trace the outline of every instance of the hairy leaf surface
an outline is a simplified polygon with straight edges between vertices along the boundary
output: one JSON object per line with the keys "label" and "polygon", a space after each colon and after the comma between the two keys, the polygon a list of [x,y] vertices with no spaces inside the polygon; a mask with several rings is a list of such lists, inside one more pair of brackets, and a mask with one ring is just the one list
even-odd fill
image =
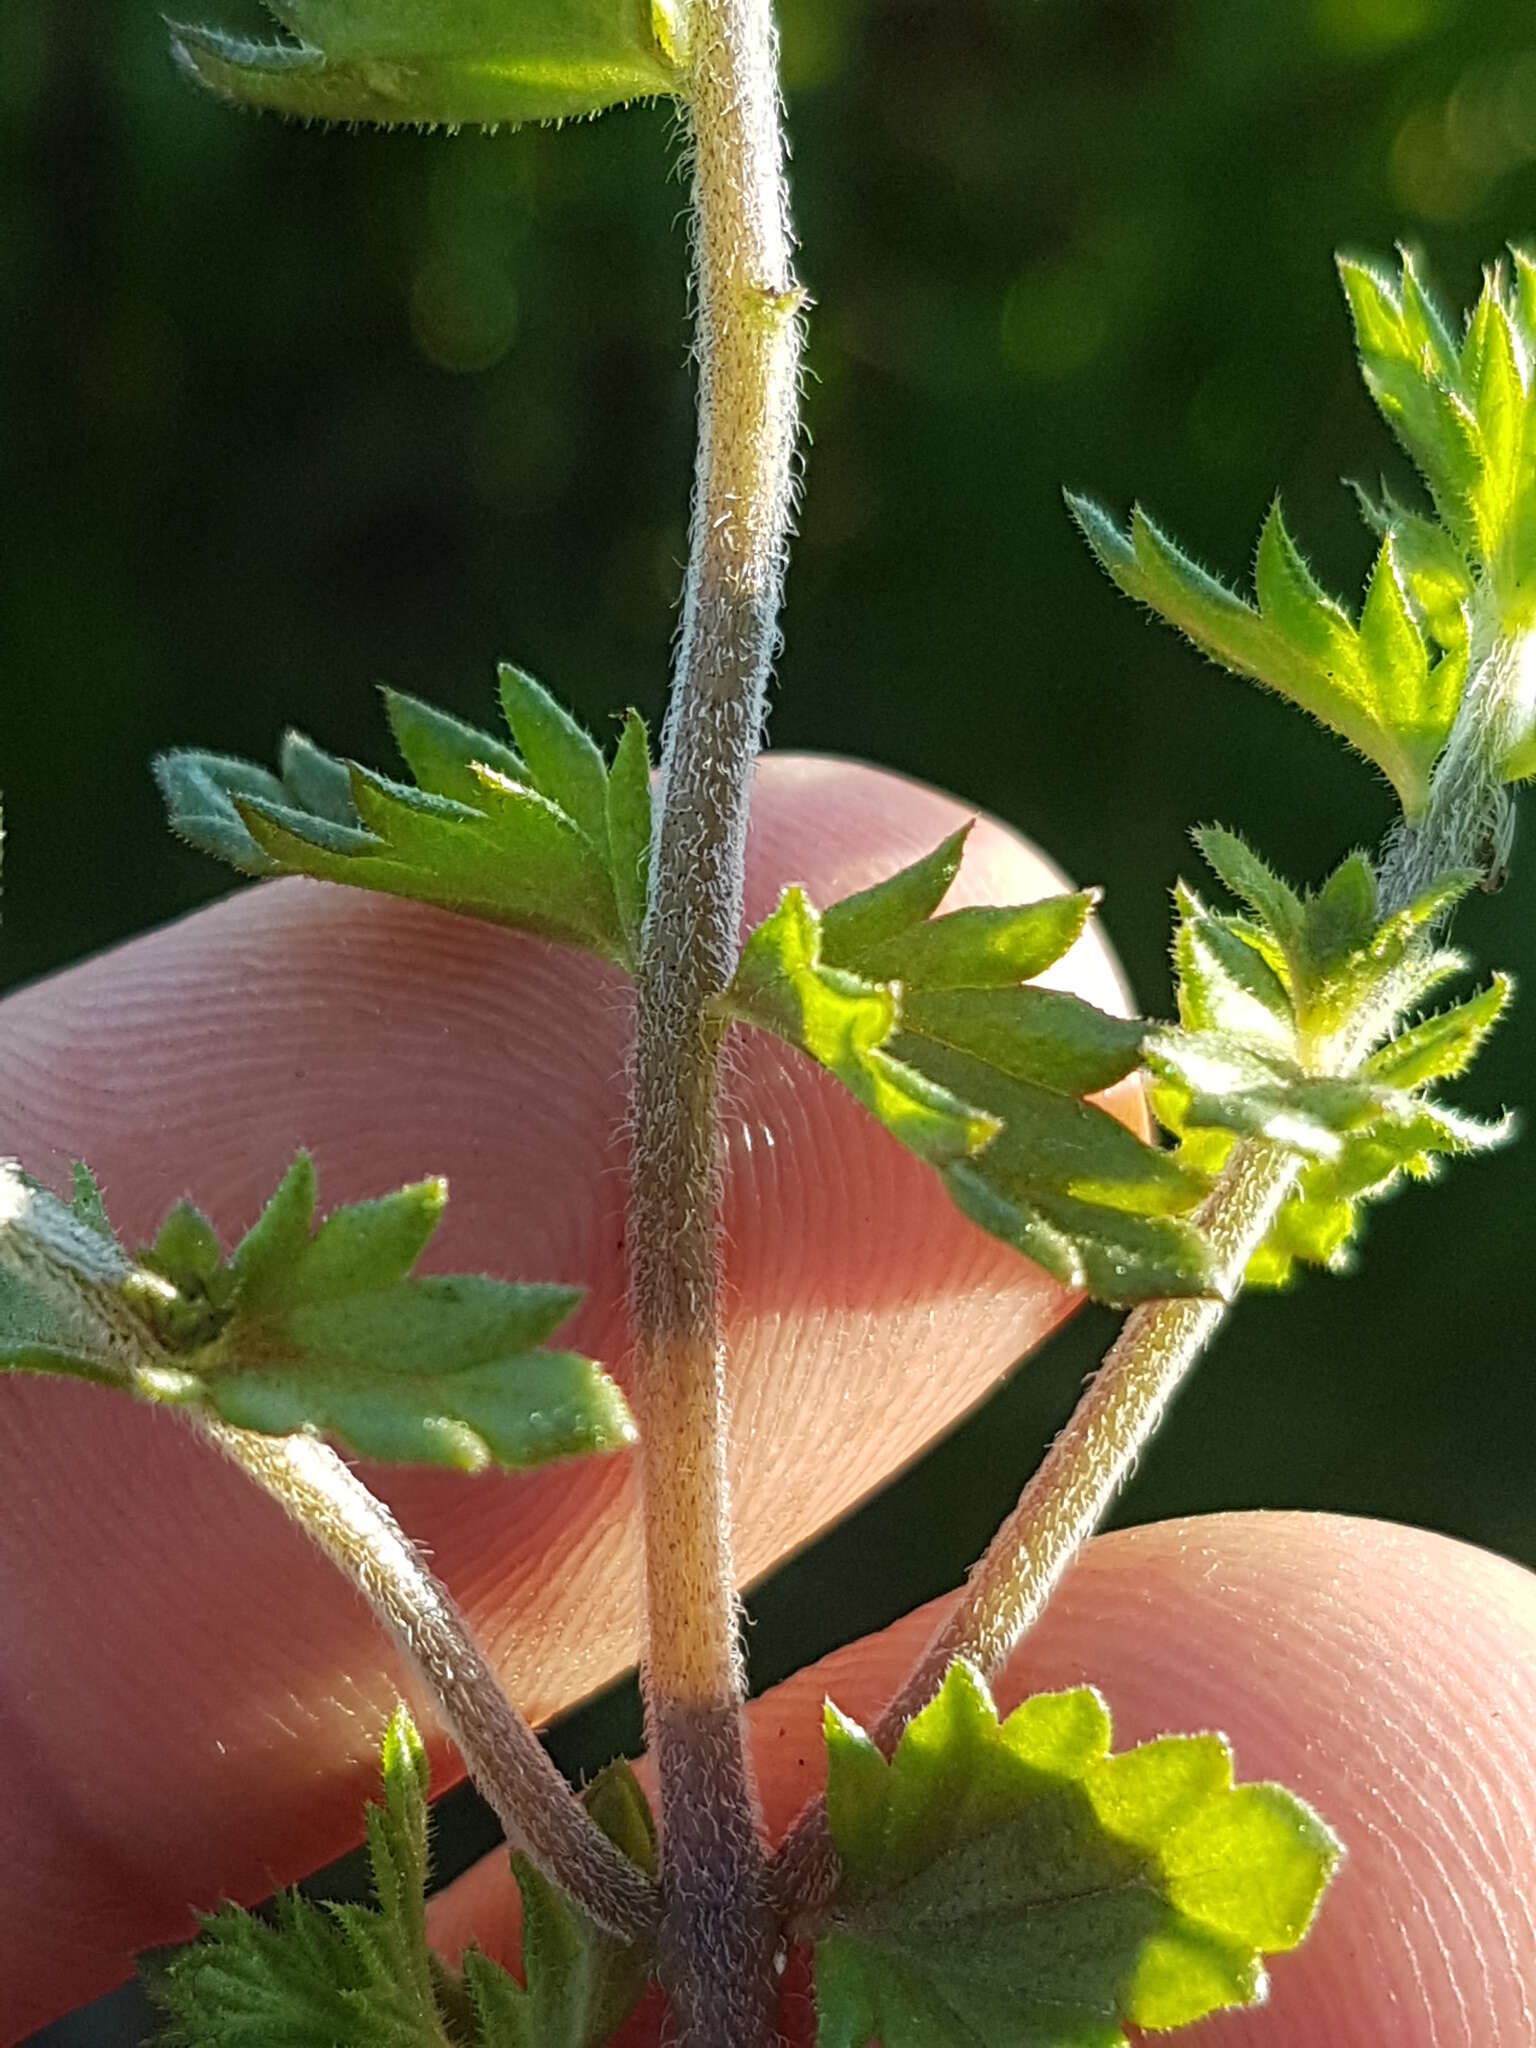
{"label": "hairy leaf surface", "polygon": [[[374,1896],[371,1906],[310,1904],[296,1893],[280,1894],[268,1919],[228,1905],[205,1919],[200,1940],[145,1969],[150,1994],[167,2015],[166,2048],[342,2048],[598,2048],[629,2013],[650,1976],[647,1953],[603,1934],[521,1856],[511,1859],[523,1898],[523,1985],[474,1949],[464,1957],[462,1979],[447,1970],[426,1946],[425,1891],[428,1874],[428,1765],[419,1736],[402,1706],[391,1719],[383,1750],[384,1804],[369,1809],[367,1841]],[[626,1764],[603,1773],[585,1795],[591,1815],[631,1858],[654,1870],[656,1836],[644,1796]]]}
{"label": "hairy leaf surface", "polygon": [[845,1873],[815,1945],[819,2048],[860,2048],[877,2036],[886,2048],[1125,2048],[1127,2026],[1170,2030],[1265,1995],[1264,1956],[1291,1950],[1305,1935],[1341,1850],[1318,1816],[1278,1785],[1234,1785],[1230,1751],[1218,1735],[1169,1737],[1114,1756],[1105,1703],[1091,1688],[1034,1697],[1001,1722],[985,1685],[967,1664],[954,1664],[934,1702],[910,1724],[889,1762],[863,1731],[828,1704],[828,1814]]}
{"label": "hairy leaf surface", "polygon": [[1396,277],[1350,257],[1338,263],[1366,386],[1429,488],[1432,516],[1415,509],[1384,487],[1379,500],[1358,491],[1361,511],[1382,542],[1357,620],[1328,597],[1312,575],[1275,505],[1259,538],[1253,604],[1199,569],[1135,507],[1128,533],[1086,498],[1068,500],[1095,557],[1119,586],[1177,627],[1218,663],[1267,684],[1333,728],[1387,773],[1411,822],[1426,811],[1431,777],[1467,693],[1474,659],[1500,677],[1488,710],[1497,769],[1508,782],[1536,774],[1536,695],[1524,675],[1527,636],[1536,625],[1536,263],[1515,250],[1511,267],[1493,265],[1459,335],[1441,314],[1406,252]]}
{"label": "hairy leaf surface", "polygon": [[284,742],[280,777],[229,757],[187,751],[163,756],[155,765],[173,829],[194,845],[252,875],[297,873],[422,901],[587,949],[634,971],[644,913],[650,858],[649,758],[644,723],[631,712],[610,771],[591,737],[531,677],[504,667],[501,695],[515,747],[398,692],[384,692],[389,721],[414,783],[400,782],[327,755],[297,734]]}
{"label": "hairy leaf surface", "polygon": [[1080,497],[1068,501],[1096,559],[1122,590],[1145,603],[1221,665],[1264,683],[1332,728],[1389,775],[1410,818],[1419,815],[1427,801],[1430,772],[1448,736],[1465,682],[1465,662],[1458,654],[1431,656],[1407,589],[1393,538],[1384,539],[1358,625],[1317,583],[1287,530],[1277,501],[1265,523],[1256,558],[1256,609],[1198,568],[1136,507],[1127,536],[1100,509]]}
{"label": "hairy leaf surface", "polygon": [[1079,938],[1095,898],[1080,891],[1021,906],[939,912],[964,850],[960,832],[905,870],[820,914],[797,887],[751,935],[724,1007],[729,1016],[779,1035],[826,1066],[908,1147],[942,1170],[952,1197],[967,1216],[1066,1282],[1111,1302],[1204,1291],[1211,1285],[1209,1256],[1187,1219],[1207,1185],[1202,1174],[1142,1141],[1085,1096],[1118,1081],[1137,1067],[1145,1026],[1108,1016],[1070,995],[1027,985]]}
{"label": "hairy leaf surface", "polygon": [[1291,1278],[1298,1262],[1346,1268],[1364,1204],[1388,1194],[1406,1178],[1429,1179],[1443,1159],[1486,1151],[1509,1137],[1511,1119],[1483,1123],[1426,1095],[1430,1085],[1463,1073],[1510,1000],[1508,977],[1442,1014],[1407,1021],[1436,988],[1465,969],[1462,957],[1433,944],[1433,927],[1468,882],[1457,876],[1393,917],[1379,916],[1374,872],[1360,855],[1345,860],[1314,895],[1303,897],[1280,881],[1236,835],[1208,829],[1195,835],[1217,873],[1244,903],[1246,916],[1218,914],[1181,886],[1174,953],[1179,979],[1180,1028],[1148,1033],[1144,1055],[1157,1080],[1152,1099],[1157,1117],[1181,1138],[1179,1155],[1197,1172],[1219,1173],[1239,1137],[1262,1137],[1291,1149],[1306,1161],[1297,1188],[1249,1266],[1249,1281],[1279,1286]]}
{"label": "hairy leaf surface", "polygon": [[618,1388],[590,1359],[544,1346],[580,1298],[569,1288],[509,1284],[479,1276],[412,1276],[444,1210],[447,1184],[435,1179],[335,1211],[317,1227],[314,1165],[302,1154],[228,1261],[208,1220],[186,1202],[175,1205],[154,1240],[133,1260],[104,1229],[99,1197],[86,1176],[71,1208],[9,1167],[0,1172],[0,1368],[84,1376],[156,1402],[196,1406],[235,1426],[277,1435],[309,1431],[334,1435],[360,1454],[390,1461],[515,1468],[622,1447],[633,1440],[633,1424]]}

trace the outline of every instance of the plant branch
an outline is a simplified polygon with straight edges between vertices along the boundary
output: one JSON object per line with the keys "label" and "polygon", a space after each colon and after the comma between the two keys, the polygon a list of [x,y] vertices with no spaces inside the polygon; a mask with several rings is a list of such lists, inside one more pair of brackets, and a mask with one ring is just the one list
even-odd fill
{"label": "plant branch", "polygon": [[[1178,1388],[1219,1328],[1229,1303],[1219,1297],[1150,1302],[1131,1314],[1080,1402],[972,1574],[956,1604],[872,1733],[888,1754],[909,1721],[934,1697],[952,1661],[965,1657],[992,1680],[1042,1612],[1069,1564],[1102,1519]],[[1264,1139],[1242,1143],[1196,1217],[1214,1249],[1228,1296],[1238,1290],[1249,1258],[1262,1242],[1301,1170],[1299,1158]],[[792,1914],[812,1914],[830,1898],[841,1874],[822,1799],[804,1809],[774,1860],[774,1892]]]}
{"label": "plant branch", "polygon": [[269,1437],[197,1415],[194,1427],[287,1511],[359,1591],[422,1676],[475,1782],[497,1814],[512,1844],[522,1849],[599,1925],[627,1940],[654,1939],[661,1907],[656,1887],[593,1822],[530,1726],[508,1699],[458,1608],[388,1511],[329,1446],[308,1437]]}
{"label": "plant branch", "polygon": [[755,1801],[740,1715],[744,1689],[730,1541],[719,1230],[719,1060],[725,1028],[714,1007],[739,957],[747,810],[778,626],[795,452],[802,295],[793,277],[775,39],[770,0],[695,0],[689,96],[699,392],[698,463],[676,673],[663,748],[656,847],[638,990],[629,1235],[649,1625],[646,1679],[651,1738],[660,1763],[664,1854],[663,1974],[686,2038],[698,2048],[752,2048],[775,2037],[774,1918],[767,1904]]}

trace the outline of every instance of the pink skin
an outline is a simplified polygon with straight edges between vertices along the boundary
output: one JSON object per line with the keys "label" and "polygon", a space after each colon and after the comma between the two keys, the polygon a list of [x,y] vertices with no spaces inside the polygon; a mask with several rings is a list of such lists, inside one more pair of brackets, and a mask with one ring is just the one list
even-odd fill
{"label": "pink skin", "polygon": [[[1004,1709],[1030,1693],[1094,1682],[1112,1705],[1117,1749],[1174,1729],[1220,1728],[1234,1745],[1240,1779],[1279,1779],[1326,1815],[1348,1847],[1315,1929],[1301,1951],[1274,1959],[1267,2007],[1213,2021],[1188,2038],[1203,2048],[1519,2048],[1536,2039],[1536,1854],[1536,1580],[1516,1566],[1443,1538],[1378,1522],[1292,1514],[1229,1514],[1115,1533],[1091,1544],[995,1690]],[[794,1676],[750,1710],[766,1823],[778,1836],[823,1777],[820,1710],[826,1696],[857,1717],[870,1718],[904,1675],[945,1603],[938,1603]],[[433,1941],[454,1958],[471,1937],[502,1960],[516,1960],[518,1913],[505,1857],[481,1863],[433,1903]],[[806,2003],[797,1983],[783,2014],[792,2042],[809,2042]],[[625,2033],[625,2048],[655,2039],[654,2011]]]}
{"label": "pink skin", "polygon": [[[455,1195],[432,1264],[578,1282],[590,1291],[571,1338],[622,1368],[623,991],[619,978],[576,956],[433,912],[300,882],[243,893],[0,1006],[0,1149],[63,1186],[70,1155],[89,1157],[125,1238],[144,1236],[176,1195],[193,1192],[228,1236],[246,1225],[301,1141],[316,1152],[326,1205],[443,1170]],[[259,1897],[353,1842],[399,1666],[356,1601],[269,1504],[173,1422],[79,1388],[39,1382],[0,1393],[0,1609],[7,1619],[0,1710],[9,1791],[0,1806],[0,2040],[10,2041],[123,1978],[135,1949],[186,1933],[190,1905]],[[1277,2028],[1244,2021],[1207,2037],[1323,2048],[1530,2048],[1536,1829],[1529,1781],[1536,1610],[1526,1575],[1441,1541],[1365,1525],[1236,1519],[1111,1539],[1090,1553],[1027,1655],[1030,1685],[1091,1673],[1110,1693],[1124,1737],[1217,1721],[1237,1737],[1244,1773],[1285,1775],[1350,1834],[1355,1859],[1328,1924],[1276,1977]],[[1065,1292],[960,1220],[931,1178],[821,1075],[769,1041],[740,1047],[732,1094],[727,1208],[740,1570],[751,1580],[878,1485],[977,1400],[1073,1306]],[[627,1459],[517,1479],[386,1472],[378,1482],[463,1601],[520,1704],[540,1719],[583,1696],[634,1659],[638,1621]],[[825,902],[926,851],[966,814],[947,797],[852,764],[776,758],[761,771],[749,906],[759,916],[791,878]],[[954,900],[1023,900],[1059,885],[1040,855],[983,822]],[[808,1746],[772,1706],[819,1697],[819,1674],[757,1710],[770,1819],[779,1824]],[[887,1638],[863,1647],[840,1698],[865,1710],[896,1669]],[[1084,943],[1061,978],[1094,1000],[1116,1002],[1113,965]],[[1313,1744],[1287,1717],[1312,1697],[1329,1733]],[[487,1890],[487,1942],[506,1915]],[[1212,1597],[1224,1579],[1242,1590],[1230,1609]]]}

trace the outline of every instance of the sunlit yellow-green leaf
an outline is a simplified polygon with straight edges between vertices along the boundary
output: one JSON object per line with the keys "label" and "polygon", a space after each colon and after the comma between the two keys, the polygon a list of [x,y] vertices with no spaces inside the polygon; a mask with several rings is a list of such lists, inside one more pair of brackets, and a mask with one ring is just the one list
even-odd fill
{"label": "sunlit yellow-green leaf", "polygon": [[815,1943],[818,2048],[863,2048],[876,2037],[888,2048],[1124,2048],[1127,2027],[1167,2030],[1264,1996],[1264,1955],[1289,1952],[1305,1937],[1341,1850],[1319,1817],[1278,1785],[1234,1785],[1231,1754],[1220,1736],[1168,1737],[1113,1756],[1108,1709],[1092,1689],[1035,1696],[1001,1722],[984,1683],[967,1664],[955,1664],[934,1702],[910,1724],[889,1763],[860,1728],[828,1705],[828,1815],[844,1871]]}
{"label": "sunlit yellow-green leaf", "polygon": [[507,125],[591,114],[626,100],[678,94],[686,85],[686,13],[681,0],[268,0],[293,40],[261,43],[211,27],[177,25],[172,30],[174,55],[190,76],[223,98],[305,119],[386,124]]}

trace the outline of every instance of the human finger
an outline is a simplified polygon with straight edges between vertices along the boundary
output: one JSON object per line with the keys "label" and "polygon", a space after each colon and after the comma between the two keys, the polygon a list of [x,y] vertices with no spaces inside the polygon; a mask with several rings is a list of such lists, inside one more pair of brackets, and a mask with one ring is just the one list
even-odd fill
{"label": "human finger", "polygon": [[[300,881],[241,891],[204,912],[10,998],[0,1013],[0,1150],[62,1186],[72,1155],[88,1158],[127,1241],[145,1238],[174,1198],[192,1193],[227,1237],[245,1227],[301,1143],[317,1154],[323,1200],[333,1204],[441,1170],[454,1191],[433,1264],[577,1283],[589,1293],[570,1340],[622,1365],[625,989],[591,959],[416,906]],[[270,1505],[171,1420],[66,1384],[8,1384],[0,1395],[0,1594],[7,1630],[0,1723],[22,1789],[0,1812],[0,1907],[12,2024],[22,2031],[120,1979],[135,1948],[185,1934],[191,1905],[255,1897],[328,1860],[356,1839],[383,1713],[407,1680],[362,1607]],[[749,1579],[846,1510],[962,1413],[1069,1309],[1065,1291],[961,1220],[937,1184],[824,1075],[775,1041],[755,1037],[735,1053],[727,1118],[726,1236],[739,1568]],[[568,1706],[631,1662],[640,1625],[627,1459],[512,1477],[385,1472],[378,1484],[459,1596],[519,1703],[537,1720]],[[966,813],[938,793],[854,763],[771,758],[762,769],[753,817],[749,908],[761,916],[792,878],[828,901],[931,849]],[[1009,833],[984,821],[975,832],[955,900],[1026,900],[1060,886],[1056,871]],[[1091,939],[1066,963],[1064,982],[1109,1005],[1119,994],[1109,956]]]}
{"label": "human finger", "polygon": [[[1034,1692],[1094,1682],[1110,1702],[1118,1748],[1171,1731],[1218,1729],[1232,1740],[1240,1779],[1277,1779],[1309,1801],[1339,1833],[1347,1853],[1301,1950],[1274,1960],[1267,2006],[1214,2019],[1198,2030],[1202,2048],[1513,2048],[1536,2040],[1536,1577],[1492,1555],[1427,1532],[1362,1520],[1303,1514],[1231,1514],[1156,1525],[1109,1535],[1090,1544],[995,1689],[1003,1709]],[[943,1612],[940,1602],[794,1676],[751,1707],[753,1745],[768,1834],[777,1839],[823,1778],[822,1700],[867,1720],[895,1690]],[[433,1902],[431,1938],[451,1958],[471,1939],[504,1960],[516,1957],[518,1918],[507,1859],[488,1858]],[[798,2046],[814,2037],[802,1971],[785,2001],[786,2034]],[[624,2038],[628,2048],[657,2039],[655,2002]]]}

